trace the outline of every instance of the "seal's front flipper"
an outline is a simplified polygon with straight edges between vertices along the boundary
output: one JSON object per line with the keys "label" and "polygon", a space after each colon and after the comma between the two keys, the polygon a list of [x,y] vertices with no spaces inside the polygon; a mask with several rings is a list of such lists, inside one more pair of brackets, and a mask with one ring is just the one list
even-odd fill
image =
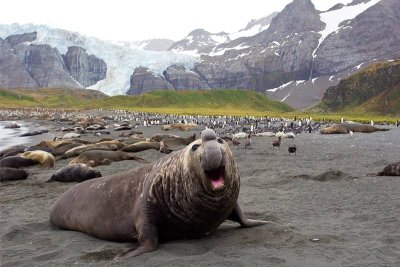
{"label": "seal's front flipper", "polygon": [[158,246],[158,232],[155,226],[151,225],[145,225],[139,232],[139,236],[138,241],[139,245],[137,248],[133,248],[126,251],[122,252],[113,259],[117,261],[126,259],[130,257],[134,257],[140,255],[144,253],[151,252],[156,250]]}
{"label": "seal's front flipper", "polygon": [[245,218],[245,217],[238,203],[237,203],[234,209],[230,215],[227,219],[236,222],[240,223],[241,227],[247,228],[248,227],[252,227],[262,225],[269,223],[273,224],[272,223],[274,222],[267,221],[255,220]]}

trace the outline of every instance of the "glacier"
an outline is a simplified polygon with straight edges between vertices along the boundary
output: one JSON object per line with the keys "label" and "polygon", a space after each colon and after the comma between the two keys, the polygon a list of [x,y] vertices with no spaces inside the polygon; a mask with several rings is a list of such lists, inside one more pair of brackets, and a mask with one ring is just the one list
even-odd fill
{"label": "glacier", "polygon": [[180,53],[147,51],[133,45],[124,45],[120,43],[102,40],[95,37],[91,37],[67,30],[52,28],[46,25],[28,24],[18,24],[16,23],[7,25],[0,25],[0,37],[5,38],[10,35],[36,31],[38,36],[36,40],[31,44],[47,44],[58,49],[64,55],[70,46],[79,46],[85,48],[88,53],[104,60],[107,65],[107,71],[106,78],[87,88],[98,90],[108,95],[125,95],[130,86],[130,77],[136,67],[143,66],[160,75],[166,69],[170,66],[175,64],[184,66],[186,68],[193,68],[195,63],[199,60],[198,56],[191,55]]}

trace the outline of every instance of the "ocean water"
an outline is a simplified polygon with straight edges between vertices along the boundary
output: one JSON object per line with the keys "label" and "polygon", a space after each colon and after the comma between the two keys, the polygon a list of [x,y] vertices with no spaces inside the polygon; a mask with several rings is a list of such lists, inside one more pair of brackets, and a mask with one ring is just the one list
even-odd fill
{"label": "ocean water", "polygon": [[30,139],[30,137],[20,137],[18,136],[22,134],[29,131],[30,127],[27,123],[20,121],[15,122],[22,127],[21,128],[11,129],[6,129],[4,128],[6,124],[13,122],[14,121],[0,121],[0,150],[1,150],[14,145],[18,145],[22,144],[29,143]]}

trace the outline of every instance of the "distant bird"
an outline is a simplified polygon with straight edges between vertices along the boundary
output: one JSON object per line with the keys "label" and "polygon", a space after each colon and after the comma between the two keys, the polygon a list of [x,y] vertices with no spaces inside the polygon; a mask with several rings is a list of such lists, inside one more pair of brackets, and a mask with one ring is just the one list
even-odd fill
{"label": "distant bird", "polygon": [[280,137],[279,135],[278,140],[274,140],[272,144],[273,146],[273,150],[274,148],[274,147],[278,147],[280,150],[281,140],[281,135]]}
{"label": "distant bird", "polygon": [[351,137],[352,137],[354,133],[352,133],[354,132],[350,130],[349,132],[350,136]]}
{"label": "distant bird", "polygon": [[289,156],[291,153],[295,153],[296,156],[296,154],[297,148],[295,144],[291,145],[288,147]]}
{"label": "distant bird", "polygon": [[246,147],[244,148],[250,147],[251,150],[253,148],[251,146],[252,142],[251,137],[249,133],[248,136],[246,140],[245,141],[244,147]]}
{"label": "distant bird", "polygon": [[235,145],[240,145],[239,139],[235,137],[232,138],[232,143]]}

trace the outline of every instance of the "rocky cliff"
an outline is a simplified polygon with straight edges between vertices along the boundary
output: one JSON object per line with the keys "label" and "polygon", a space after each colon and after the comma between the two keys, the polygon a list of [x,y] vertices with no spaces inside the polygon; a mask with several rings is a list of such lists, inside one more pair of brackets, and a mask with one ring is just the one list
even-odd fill
{"label": "rocky cliff", "polygon": [[85,87],[90,86],[105,78],[107,69],[107,67],[104,61],[92,55],[88,55],[85,49],[77,46],[73,46],[68,48],[68,50],[64,57],[66,66],[70,72],[71,76]]}
{"label": "rocky cliff", "polygon": [[151,91],[160,90],[169,90],[174,89],[172,85],[162,76],[156,74],[152,72],[147,68],[143,67],[137,67],[134,71],[130,79],[130,88],[127,93],[127,95],[137,95]]}
{"label": "rocky cliff", "polygon": [[[296,107],[301,108],[312,105],[321,100],[324,91],[330,86],[336,84],[343,78],[364,66],[368,66],[372,61],[383,61],[400,57],[400,0],[355,0],[348,5],[339,4],[326,11],[317,11],[311,0],[295,0],[273,17],[269,25],[257,34],[228,40],[215,45],[215,36],[204,30],[198,30],[191,33],[181,42],[174,43],[184,52],[197,52],[201,58],[192,70],[197,73],[212,88],[237,88],[254,90],[262,92],[280,90],[279,94],[268,94],[275,99],[287,102]],[[303,88],[298,92],[296,91],[299,86]],[[306,90],[311,87],[315,89]]]}
{"label": "rocky cliff", "polygon": [[337,111],[345,109],[357,107],[362,105],[365,107],[370,107],[369,111],[378,111],[384,113],[400,112],[400,59],[392,62],[375,64],[343,80],[336,86],[328,88],[325,93],[321,104],[330,110]]}
{"label": "rocky cliff", "polygon": [[39,45],[30,43],[37,38],[37,32],[12,35],[8,37],[4,40],[0,38],[0,87],[5,88],[31,88],[42,87],[65,88],[83,88],[94,84],[98,81],[104,79],[107,69],[106,65],[104,61],[92,55],[88,55],[85,50],[79,47],[70,47],[66,55],[63,56],[58,50],[47,45]]}

